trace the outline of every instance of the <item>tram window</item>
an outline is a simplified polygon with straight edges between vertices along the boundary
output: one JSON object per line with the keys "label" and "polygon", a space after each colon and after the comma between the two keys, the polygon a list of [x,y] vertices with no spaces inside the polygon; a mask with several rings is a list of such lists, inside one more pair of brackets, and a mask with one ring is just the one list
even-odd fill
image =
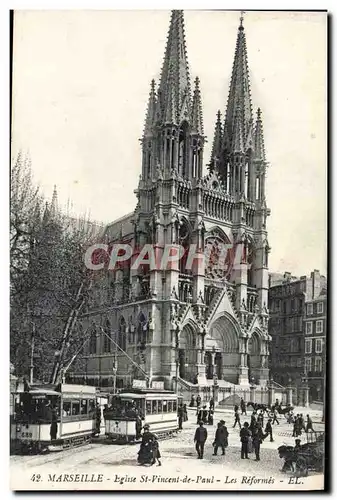
{"label": "tram window", "polygon": [[68,416],[70,416],[71,412],[71,402],[65,401],[63,403],[63,417]]}
{"label": "tram window", "polygon": [[162,413],[162,401],[158,401],[158,413]]}
{"label": "tram window", "polygon": [[74,416],[75,415],[79,415],[80,411],[80,401],[72,401],[72,413],[70,413]]}
{"label": "tram window", "polygon": [[158,408],[157,401],[155,400],[153,401],[152,402],[152,414],[157,414],[158,412]]}
{"label": "tram window", "polygon": [[89,413],[93,413],[95,410],[95,400],[91,399],[89,401]]}
{"label": "tram window", "polygon": [[168,409],[167,405],[167,401],[165,399],[163,402],[163,413],[167,413]]}
{"label": "tram window", "polygon": [[146,414],[148,415],[152,414],[152,401],[146,401]]}
{"label": "tram window", "polygon": [[80,411],[82,415],[86,415],[88,412],[88,401],[86,400],[81,400],[81,411]]}
{"label": "tram window", "polygon": [[177,410],[177,402],[175,401],[173,401],[173,412],[176,412]]}
{"label": "tram window", "polygon": [[168,410],[167,408],[168,413],[171,413],[172,411],[172,401],[168,401]]}

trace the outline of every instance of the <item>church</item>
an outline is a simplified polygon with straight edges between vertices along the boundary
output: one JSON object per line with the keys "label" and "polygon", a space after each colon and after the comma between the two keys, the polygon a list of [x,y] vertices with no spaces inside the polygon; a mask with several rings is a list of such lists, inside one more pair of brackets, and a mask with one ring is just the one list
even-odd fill
{"label": "church", "polygon": [[[134,252],[128,264],[120,266],[106,274],[101,287],[97,285],[84,320],[84,328],[91,333],[80,363],[70,371],[74,379],[84,378],[89,384],[107,388],[132,386],[133,380],[144,380],[147,384],[167,389],[205,387],[215,383],[219,386],[232,385],[248,389],[251,382],[264,389],[269,379],[268,288],[268,255],[270,251],[266,222],[270,212],[266,204],[265,181],[267,165],[265,153],[261,109],[253,110],[251,96],[245,31],[242,16],[239,21],[234,59],[225,115],[216,114],[212,149],[207,175],[203,175],[204,133],[201,86],[198,77],[191,83],[188,63],[183,11],[174,10],[171,14],[166,48],[159,82],[151,81],[144,129],[141,141],[142,153],[139,182],[136,191],[137,203],[133,212],[109,224],[104,231],[104,240],[110,244],[123,243],[133,246]],[[153,269],[145,265],[135,269],[131,265],[140,249],[150,243],[159,257],[167,245],[180,245],[187,251],[193,244],[199,257],[190,268],[185,257],[166,269]],[[224,247],[229,249],[224,265],[220,262],[219,253]],[[233,257],[237,248],[242,248],[239,259]]]}

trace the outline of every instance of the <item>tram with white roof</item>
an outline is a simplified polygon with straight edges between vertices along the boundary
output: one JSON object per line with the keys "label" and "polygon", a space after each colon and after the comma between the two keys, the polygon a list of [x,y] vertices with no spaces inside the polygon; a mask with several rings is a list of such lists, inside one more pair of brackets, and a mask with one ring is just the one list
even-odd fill
{"label": "tram with white roof", "polygon": [[84,385],[58,384],[58,385],[33,386],[27,391],[14,394],[15,408],[15,420],[11,425],[11,439],[16,442],[23,451],[28,450],[44,451],[54,449],[58,447],[65,448],[90,441],[97,431],[96,423],[97,411],[97,405],[96,388]]}
{"label": "tram with white roof", "polygon": [[122,391],[114,397],[110,408],[106,409],[104,413],[105,423],[105,434],[109,439],[120,442],[136,442],[140,437],[140,432],[146,423],[150,426],[150,431],[156,434],[158,438],[173,436],[178,430],[178,396],[172,391],[153,389],[138,389],[137,388]]}

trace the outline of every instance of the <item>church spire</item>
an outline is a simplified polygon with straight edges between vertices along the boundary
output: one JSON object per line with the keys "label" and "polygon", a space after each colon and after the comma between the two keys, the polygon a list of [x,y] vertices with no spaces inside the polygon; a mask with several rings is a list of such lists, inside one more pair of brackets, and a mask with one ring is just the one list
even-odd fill
{"label": "church spire", "polygon": [[153,127],[155,123],[156,119],[156,112],[157,102],[155,88],[155,82],[154,78],[151,82],[151,86],[150,91],[148,103],[144,131],[143,136],[146,137],[144,136],[152,135],[153,131]]}
{"label": "church spire", "polygon": [[217,167],[221,157],[222,147],[222,139],[223,135],[222,133],[221,114],[220,110],[218,110],[217,115],[215,126],[214,136],[211,155],[211,158],[209,166],[210,171],[217,170]]}
{"label": "church spire", "polygon": [[171,99],[174,99],[174,106],[178,114],[177,119],[180,122],[184,120],[190,121],[191,117],[191,112],[190,108],[191,98],[190,80],[185,39],[183,10],[172,10],[169,31],[162,70],[158,94],[160,101],[161,118],[165,119],[167,112],[167,108],[170,104]]}
{"label": "church spire", "polygon": [[[246,44],[246,40],[243,23],[243,17],[241,13],[233,65],[232,74],[226,112],[225,121],[226,137],[224,137],[224,141],[230,148],[234,148],[234,137],[237,142],[237,133],[240,128],[242,135],[242,147],[245,147],[247,138],[251,124],[252,116],[252,109],[250,92],[249,73]],[[236,124],[236,120],[240,120],[240,124]]]}
{"label": "church spire", "polygon": [[200,82],[199,77],[195,77],[195,85],[193,98],[191,123],[192,133],[198,134],[202,136],[204,135],[203,121],[202,108],[200,88],[199,86]]}
{"label": "church spire", "polygon": [[263,127],[261,114],[261,110],[259,107],[257,110],[257,118],[254,133],[254,158],[261,161],[265,162],[266,158],[265,157],[264,140]]}

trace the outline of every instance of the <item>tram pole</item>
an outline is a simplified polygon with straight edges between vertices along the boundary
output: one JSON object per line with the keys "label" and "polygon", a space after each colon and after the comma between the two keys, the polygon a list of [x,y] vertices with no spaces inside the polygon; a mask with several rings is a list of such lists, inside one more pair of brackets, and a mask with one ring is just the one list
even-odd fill
{"label": "tram pole", "polygon": [[35,324],[36,323],[32,322],[32,328],[31,345],[30,364],[30,384],[33,384],[34,372],[34,357],[35,339]]}

